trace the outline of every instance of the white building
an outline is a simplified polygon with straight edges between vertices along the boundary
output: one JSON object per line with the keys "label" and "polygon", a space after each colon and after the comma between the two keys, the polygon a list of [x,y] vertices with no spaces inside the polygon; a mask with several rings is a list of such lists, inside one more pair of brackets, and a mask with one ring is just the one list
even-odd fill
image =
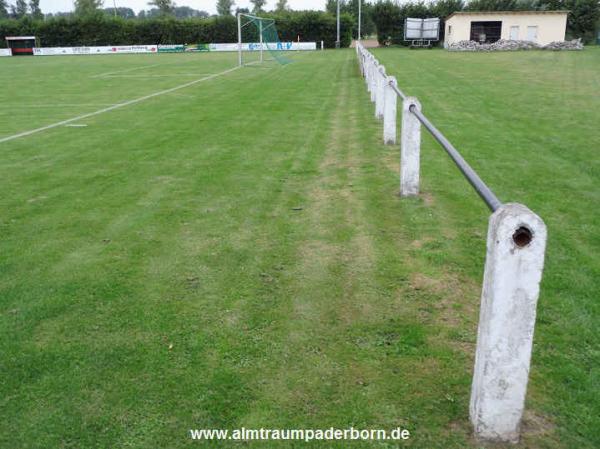
{"label": "white building", "polygon": [[568,11],[484,11],[480,12],[470,11],[460,11],[452,14],[446,18],[445,27],[445,46],[460,41],[469,40],[473,41],[491,43],[501,39],[508,40],[527,40],[543,45],[556,41],[564,41],[566,29]]}

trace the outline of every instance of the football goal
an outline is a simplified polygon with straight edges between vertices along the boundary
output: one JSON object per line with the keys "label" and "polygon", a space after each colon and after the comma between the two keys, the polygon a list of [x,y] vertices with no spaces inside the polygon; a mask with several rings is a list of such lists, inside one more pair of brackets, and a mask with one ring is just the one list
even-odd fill
{"label": "football goal", "polygon": [[280,40],[274,19],[269,18],[265,18],[243,13],[238,13],[237,17],[238,21],[238,61],[240,66],[250,63],[264,62],[266,60],[274,60],[282,65],[291,62],[284,54],[284,46]]}

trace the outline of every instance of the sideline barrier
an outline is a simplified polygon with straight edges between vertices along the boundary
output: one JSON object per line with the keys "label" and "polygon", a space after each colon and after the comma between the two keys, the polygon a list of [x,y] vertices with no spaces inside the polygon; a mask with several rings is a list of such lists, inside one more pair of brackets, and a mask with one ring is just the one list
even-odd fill
{"label": "sideline barrier", "polygon": [[[140,54],[198,52],[238,52],[238,43],[217,43],[215,44],[157,45],[111,46],[52,47],[33,47],[34,56],[90,55],[123,54]],[[275,50],[284,51],[309,51],[316,50],[317,46],[316,42],[279,42]],[[261,43],[244,43],[242,51],[260,51]],[[0,49],[0,56],[11,56],[10,49]],[[265,50],[268,44],[263,44]],[[275,49],[271,46],[271,50]]]}
{"label": "sideline barrier", "polygon": [[5,56],[12,56],[12,52],[10,48],[0,48],[0,57]]}
{"label": "sideline barrier", "polygon": [[34,47],[34,56],[51,56],[74,55],[116,54],[128,54],[151,53],[157,53],[158,49],[158,45],[139,45],[135,46],[117,46],[67,47]]}
{"label": "sideline barrier", "polygon": [[402,101],[400,196],[413,196],[419,193],[421,126],[425,128],[446,151],[461,172],[492,212],[489,222],[487,238],[487,247],[478,330],[475,362],[470,401],[470,417],[476,437],[487,440],[517,442],[519,437],[529,373],[539,287],[542,276],[547,236],[546,226],[542,220],[525,206],[517,203],[502,203],[463,158],[459,152],[422,112],[420,102],[415,98],[406,96],[398,87],[395,78],[387,75],[384,66],[358,41],[356,49],[360,70],[375,105],[375,115],[384,121],[383,139],[385,144],[395,144],[397,139],[396,124],[397,119],[396,102],[398,96]]}
{"label": "sideline barrier", "polygon": [[[289,51],[311,51],[317,49],[317,42],[278,42],[276,45],[264,43],[242,43],[242,51],[260,51],[262,45],[264,50]],[[239,51],[239,43],[224,43],[220,44],[208,44],[209,51],[220,51],[222,52]]]}

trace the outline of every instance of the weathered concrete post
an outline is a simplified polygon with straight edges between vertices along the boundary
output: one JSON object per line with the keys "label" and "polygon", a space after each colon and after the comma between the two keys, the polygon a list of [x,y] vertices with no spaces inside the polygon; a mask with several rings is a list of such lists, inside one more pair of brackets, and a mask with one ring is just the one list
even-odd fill
{"label": "weathered concrete post", "polygon": [[372,65],[372,61],[369,55],[365,55],[365,75],[368,93],[369,92],[371,91],[371,79]]}
{"label": "weathered concrete post", "polygon": [[364,78],[364,55],[360,46],[360,44],[357,44],[356,47],[356,51],[359,62],[361,74]]}
{"label": "weathered concrete post", "polygon": [[397,86],[397,81],[395,77],[389,76],[385,81],[384,119],[384,130],[383,132],[384,144],[391,145],[396,144],[397,134],[396,130],[397,122],[397,95],[392,86]]}
{"label": "weathered concrete post", "polygon": [[547,234],[545,223],[524,205],[512,203],[503,205],[490,216],[487,240],[487,249],[474,372],[470,404],[470,417],[477,438],[488,440],[517,442],[527,388],[539,288],[542,275]]}
{"label": "weathered concrete post", "polygon": [[370,57],[370,55],[366,55],[365,58],[365,62],[366,66],[365,70],[365,74],[368,92],[371,92],[371,83],[372,65],[372,61]]}
{"label": "weathered concrete post", "polygon": [[410,107],[414,106],[417,110],[421,111],[421,106],[418,100],[413,97],[407,97],[403,102],[401,138],[400,191],[401,196],[407,196],[418,195],[419,191],[420,153],[421,135],[421,124],[415,115],[410,112]]}
{"label": "weathered concrete post", "polygon": [[362,50],[358,45],[357,47],[357,51],[360,64],[361,75],[364,79],[365,75],[365,56]]}
{"label": "weathered concrete post", "polygon": [[362,76],[364,76],[364,66],[363,55],[358,45],[356,48],[356,52],[359,63],[359,67],[361,75]]}
{"label": "weathered concrete post", "polygon": [[374,60],[372,60],[370,78],[370,85],[371,101],[374,102],[376,101],[376,83],[377,79],[378,63]]}
{"label": "weathered concrete post", "polygon": [[386,77],[385,67],[382,65],[380,65],[376,73],[376,102],[375,115],[377,119],[383,119],[384,115],[385,89],[385,83],[387,76]]}

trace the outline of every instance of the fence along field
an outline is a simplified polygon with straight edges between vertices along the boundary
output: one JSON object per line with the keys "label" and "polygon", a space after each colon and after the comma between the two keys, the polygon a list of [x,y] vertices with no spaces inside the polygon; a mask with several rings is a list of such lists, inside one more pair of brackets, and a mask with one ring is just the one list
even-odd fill
{"label": "fence along field", "polygon": [[525,401],[533,341],[537,303],[544,262],[547,233],[545,223],[525,206],[517,203],[502,204],[446,138],[421,112],[421,105],[416,98],[408,97],[398,88],[396,79],[386,74],[385,67],[358,42],[356,48],[361,70],[375,106],[375,116],[384,121],[383,139],[386,144],[396,144],[397,97],[402,98],[402,123],[400,181],[400,194],[405,197],[418,195],[421,135],[421,123],[448,153],[459,169],[492,212],[488,230],[487,249],[473,382],[470,407],[470,417],[477,436],[481,439],[518,442]]}

